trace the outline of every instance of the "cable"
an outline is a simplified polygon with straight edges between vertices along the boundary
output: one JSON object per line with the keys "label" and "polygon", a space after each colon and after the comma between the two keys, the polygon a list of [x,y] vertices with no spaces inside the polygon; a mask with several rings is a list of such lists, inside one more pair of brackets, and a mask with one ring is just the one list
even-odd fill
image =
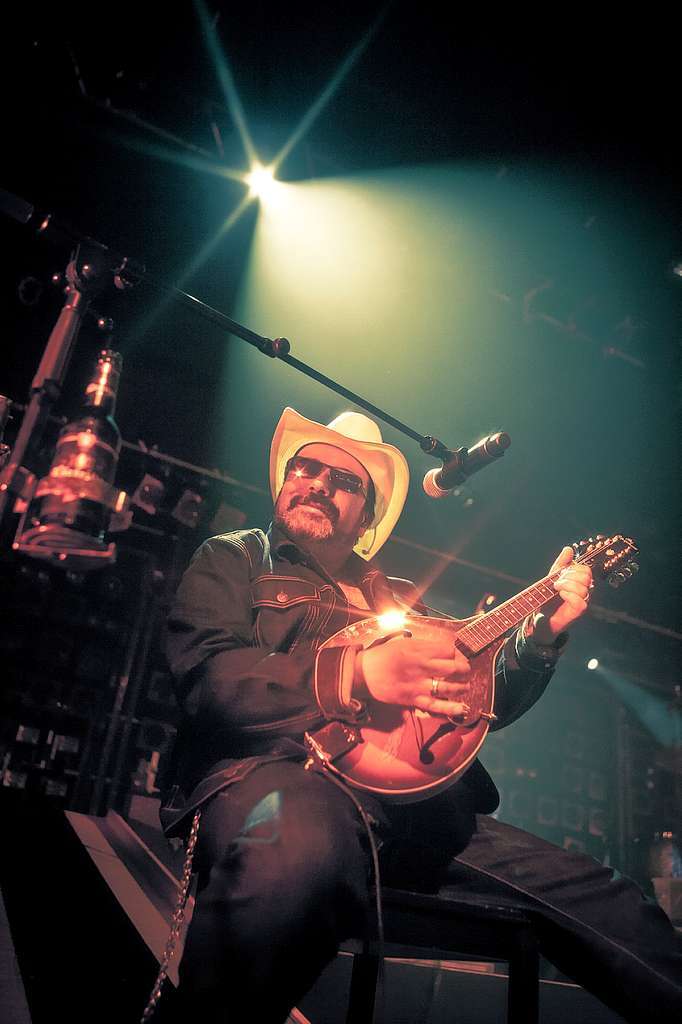
{"label": "cable", "polygon": [[[334,769],[328,767],[326,763],[318,760],[314,763],[325,775],[331,781],[349,797],[358,812],[367,833],[371,854],[375,888],[375,900],[377,931],[377,954],[379,963],[377,976],[375,1004],[372,1024],[380,1024],[383,1013],[384,991],[384,972],[385,944],[379,856],[376,842],[368,815],[361,803],[351,789],[334,774]],[[366,935],[364,943],[369,944],[369,939]]]}

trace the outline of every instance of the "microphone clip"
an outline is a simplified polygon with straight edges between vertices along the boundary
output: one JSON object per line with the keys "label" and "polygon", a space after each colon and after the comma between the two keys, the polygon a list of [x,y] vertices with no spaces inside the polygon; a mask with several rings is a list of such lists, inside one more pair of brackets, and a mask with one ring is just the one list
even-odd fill
{"label": "microphone clip", "polygon": [[456,450],[445,449],[445,457],[439,456],[443,461],[443,465],[438,472],[441,479],[448,479],[448,490],[463,483],[470,474],[465,471],[465,467],[468,451],[467,447],[462,447]]}

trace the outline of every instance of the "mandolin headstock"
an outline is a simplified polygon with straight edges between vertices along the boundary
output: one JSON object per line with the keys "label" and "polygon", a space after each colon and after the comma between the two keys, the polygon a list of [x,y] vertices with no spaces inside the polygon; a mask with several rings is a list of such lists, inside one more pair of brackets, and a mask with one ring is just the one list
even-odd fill
{"label": "mandolin headstock", "polygon": [[596,578],[605,578],[612,587],[618,587],[632,577],[640,569],[633,557],[638,554],[638,549],[633,540],[619,534],[611,537],[601,535],[574,543],[572,546],[575,553],[575,561],[590,566]]}

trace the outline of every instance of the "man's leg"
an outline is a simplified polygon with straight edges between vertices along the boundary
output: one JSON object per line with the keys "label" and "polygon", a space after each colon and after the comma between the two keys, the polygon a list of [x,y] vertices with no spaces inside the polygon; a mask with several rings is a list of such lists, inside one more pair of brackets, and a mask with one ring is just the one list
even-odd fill
{"label": "man's leg", "polygon": [[650,1021],[655,1018],[682,1019],[682,950],[680,941],[665,913],[653,902],[646,899],[636,885],[586,855],[570,853],[525,832],[485,816],[478,816],[478,830],[462,853],[451,864],[443,891],[463,896],[477,893],[495,897],[508,897],[527,906],[535,920],[543,954],[563,972],[597,996],[628,1021]]}
{"label": "man's leg", "polygon": [[335,955],[340,941],[363,926],[368,898],[370,861],[363,827],[350,799],[326,779],[294,762],[282,761],[261,766],[214,798],[203,811],[195,863],[199,873],[197,900],[180,967],[180,1000],[202,1024],[222,1022],[276,1024],[284,1021],[291,1006],[304,995],[328,961]]}

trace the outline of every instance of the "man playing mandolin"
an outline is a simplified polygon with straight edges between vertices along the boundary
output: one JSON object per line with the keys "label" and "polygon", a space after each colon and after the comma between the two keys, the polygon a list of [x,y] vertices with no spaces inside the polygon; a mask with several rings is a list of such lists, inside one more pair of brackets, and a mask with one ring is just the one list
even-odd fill
{"label": "man playing mandolin", "polygon": [[[401,513],[408,489],[408,465],[399,450],[383,442],[377,424],[360,413],[345,413],[324,427],[286,408],[274,432],[269,477],[275,506],[270,531],[245,530],[209,539],[202,545],[182,579],[169,621],[168,654],[184,716],[174,756],[174,780],[161,816],[168,836],[185,836],[199,820],[194,868],[198,873],[197,899],[180,969],[180,998],[197,1020],[281,1024],[346,937],[363,935],[371,906],[372,850],[378,848],[383,883],[399,887],[510,899],[533,911],[545,956],[630,1021],[682,1008],[681,958],[669,920],[636,887],[584,855],[575,855],[494,819],[499,794],[475,754],[487,729],[506,726],[531,707],[545,690],[566,639],[566,630],[588,608],[592,571],[566,546],[558,556],[542,589],[520,595],[523,622],[491,644],[480,628],[458,635],[442,618],[422,637],[416,627],[420,614],[429,613],[412,583],[385,577],[371,560],[390,535]],[[490,700],[472,711],[473,679],[485,663]],[[440,749],[459,749],[471,735],[480,737],[460,764]],[[375,632],[369,641],[364,626],[369,619]],[[387,612],[393,625],[380,626]]]}

